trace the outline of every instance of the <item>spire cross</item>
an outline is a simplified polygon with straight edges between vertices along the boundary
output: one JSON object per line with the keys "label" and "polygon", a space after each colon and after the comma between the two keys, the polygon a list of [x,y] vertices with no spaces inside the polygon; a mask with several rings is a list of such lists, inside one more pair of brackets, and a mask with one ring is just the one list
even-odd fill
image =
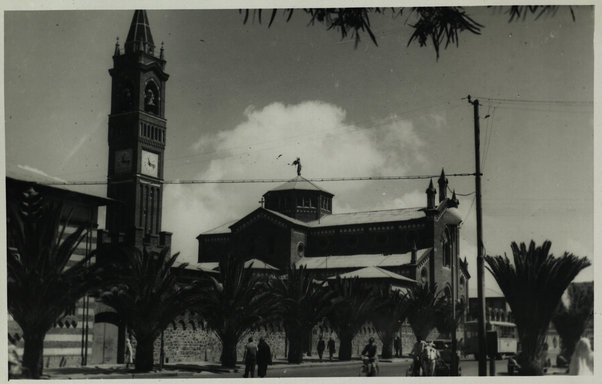
{"label": "spire cross", "polygon": [[263,196],[260,201],[257,202],[260,203],[260,204],[263,209],[265,202],[265,200]]}

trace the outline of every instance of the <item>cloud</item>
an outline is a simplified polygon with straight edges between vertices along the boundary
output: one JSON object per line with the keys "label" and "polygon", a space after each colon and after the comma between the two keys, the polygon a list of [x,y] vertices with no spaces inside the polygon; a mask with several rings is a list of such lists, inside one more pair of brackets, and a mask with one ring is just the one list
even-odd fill
{"label": "cloud", "polygon": [[[289,164],[297,157],[301,157],[303,177],[311,178],[347,177],[409,174],[414,165],[428,162],[422,154],[423,141],[415,131],[412,123],[394,116],[384,117],[372,126],[358,126],[346,120],[346,112],[337,106],[319,101],[308,101],[293,105],[273,103],[261,108],[250,106],[244,111],[245,121],[231,129],[202,137],[190,145],[201,153],[212,153],[211,160],[195,177],[201,179],[287,179],[296,176],[295,168]],[[197,251],[195,237],[202,232],[243,216],[259,206],[258,202],[264,193],[279,184],[223,184],[169,185],[165,187],[163,218],[163,228],[174,233],[174,251],[182,250],[182,261],[195,261]],[[320,183],[321,187],[335,194],[334,208],[336,212],[424,205],[425,199],[423,193],[417,190],[408,191],[375,186],[373,181]],[[387,192],[377,193],[375,188],[383,188]]]}
{"label": "cloud", "polygon": [[[19,170],[15,172],[24,176],[26,180],[34,179],[34,181],[44,182],[48,182],[52,181],[57,182],[66,183],[66,180],[53,176],[37,168],[27,165],[22,165],[18,164],[17,167]],[[22,172],[19,171],[26,171]]]}

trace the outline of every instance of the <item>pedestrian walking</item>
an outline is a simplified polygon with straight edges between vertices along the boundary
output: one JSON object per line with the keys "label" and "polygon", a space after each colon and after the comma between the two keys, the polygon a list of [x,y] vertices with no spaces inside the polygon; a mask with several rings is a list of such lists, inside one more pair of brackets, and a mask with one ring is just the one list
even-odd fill
{"label": "pedestrian walking", "polygon": [[395,336],[397,337],[394,340],[395,357],[401,357],[401,340],[399,336]]}
{"label": "pedestrian walking", "polygon": [[321,362],[323,357],[323,353],[325,349],[325,343],[322,336],[320,334],[319,339],[319,340],[317,344],[317,350],[319,358],[320,363]]}
{"label": "pedestrian walking", "polygon": [[126,369],[128,369],[130,364],[133,364],[133,350],[129,336],[126,336],[125,341],[125,355]]}
{"label": "pedestrian walking", "polygon": [[258,347],[254,342],[252,337],[248,337],[248,342],[245,347],[244,355],[245,369],[244,378],[250,377],[253,378],[255,373],[255,367],[257,360],[257,355]]}
{"label": "pedestrian walking", "polygon": [[269,345],[265,341],[263,337],[261,337],[257,349],[257,363],[258,377],[262,378],[266,376],[267,372],[267,367],[272,364],[272,358],[271,351]]}
{"label": "pedestrian walking", "polygon": [[593,366],[594,360],[590,342],[588,338],[581,338],[577,343],[570,361],[569,368],[569,375],[593,375]]}
{"label": "pedestrian walking", "polygon": [[332,361],[333,355],[334,355],[336,351],[335,346],[335,342],[331,336],[328,341],[327,346],[329,353],[329,360]]}

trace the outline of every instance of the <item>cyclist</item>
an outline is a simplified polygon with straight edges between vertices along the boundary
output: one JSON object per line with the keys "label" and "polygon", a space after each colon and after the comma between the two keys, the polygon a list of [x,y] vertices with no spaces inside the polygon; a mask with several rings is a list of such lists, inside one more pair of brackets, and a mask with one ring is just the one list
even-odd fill
{"label": "cyclist", "polygon": [[370,336],[368,344],[364,348],[361,354],[362,356],[363,366],[368,376],[374,376],[378,374],[377,353],[377,347],[374,338]]}

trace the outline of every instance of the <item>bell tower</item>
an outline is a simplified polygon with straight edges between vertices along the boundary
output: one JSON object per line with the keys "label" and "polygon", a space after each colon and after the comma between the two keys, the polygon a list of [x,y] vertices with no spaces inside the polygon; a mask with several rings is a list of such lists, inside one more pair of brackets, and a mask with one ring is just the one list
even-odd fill
{"label": "bell tower", "polygon": [[109,71],[112,79],[111,106],[108,125],[109,161],[108,168],[108,197],[120,201],[107,211],[107,229],[111,236],[120,235],[122,242],[139,247],[159,248],[170,245],[171,234],[161,231],[161,215],[162,211],[164,155],[166,140],[165,97],[165,86],[169,76],[165,71],[164,49],[162,45],[157,55],[146,12],[142,10],[136,10],[133,17],[123,49],[116,43],[113,58],[113,67]]}

